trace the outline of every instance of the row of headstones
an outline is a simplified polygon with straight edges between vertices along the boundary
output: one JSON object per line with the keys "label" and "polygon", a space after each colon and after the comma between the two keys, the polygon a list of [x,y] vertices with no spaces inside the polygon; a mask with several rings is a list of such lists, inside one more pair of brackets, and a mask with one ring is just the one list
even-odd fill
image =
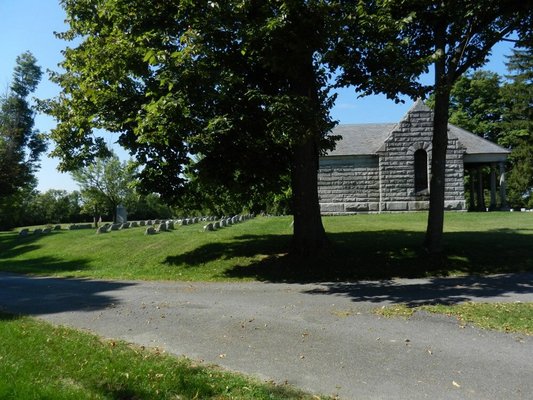
{"label": "row of headstones", "polygon": [[135,222],[117,223],[112,223],[114,224],[107,223],[99,227],[98,228],[96,232],[97,234],[106,233],[113,231],[121,230],[131,228],[137,227],[145,225],[145,221],[137,222],[133,221]]}
{"label": "row of headstones", "polygon": [[131,222],[110,224],[108,223],[101,226],[97,229],[97,234],[106,233],[117,230],[121,230],[130,228],[147,226],[145,233],[150,234],[157,233],[163,231],[169,231],[175,229],[175,225],[189,225],[198,223],[204,221],[216,220],[218,217],[196,217],[192,218],[188,218],[173,220],[163,220],[155,219],[157,220],[135,221]]}
{"label": "row of headstones", "polygon": [[246,214],[244,215],[238,215],[231,217],[226,217],[214,222],[210,222],[203,227],[204,231],[214,231],[223,227],[229,226],[254,218],[254,214]]}
{"label": "row of headstones", "polygon": [[153,226],[149,226],[145,231],[145,235],[152,235],[161,232],[169,231],[175,229],[175,225],[179,225],[184,226],[195,224],[202,222],[213,221],[217,220],[218,218],[214,216],[207,217],[197,217],[178,219],[174,221],[172,220],[163,221],[158,225]]}
{"label": "row of headstones", "polygon": [[19,231],[19,236],[27,236],[31,234],[35,235],[52,233],[50,232],[54,231],[58,231],[61,230],[61,225],[56,225],[52,228],[50,227],[42,228],[38,228],[32,231],[31,232],[28,228],[24,228]]}

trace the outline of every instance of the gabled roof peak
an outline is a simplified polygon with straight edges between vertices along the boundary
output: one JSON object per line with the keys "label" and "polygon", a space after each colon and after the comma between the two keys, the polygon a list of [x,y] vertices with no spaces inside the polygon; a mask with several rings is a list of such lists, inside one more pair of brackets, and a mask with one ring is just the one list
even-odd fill
{"label": "gabled roof peak", "polygon": [[424,101],[420,98],[418,98],[413,105],[409,110],[407,113],[408,114],[412,112],[427,112],[432,110],[424,103]]}

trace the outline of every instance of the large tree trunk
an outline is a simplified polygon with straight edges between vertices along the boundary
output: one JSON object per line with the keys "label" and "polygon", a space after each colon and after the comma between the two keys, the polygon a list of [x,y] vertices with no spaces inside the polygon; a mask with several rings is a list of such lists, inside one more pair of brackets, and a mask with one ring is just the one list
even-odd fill
{"label": "large tree trunk", "polygon": [[300,257],[307,257],[315,255],[323,251],[327,244],[327,240],[320,213],[317,182],[318,158],[319,156],[318,151],[317,140],[314,136],[304,143],[296,147],[294,151],[291,175],[293,196],[293,211],[294,219],[293,236],[291,246],[291,254]]}
{"label": "large tree trunk", "polygon": [[449,112],[450,86],[445,73],[445,58],[443,57],[435,62],[435,80],[436,84],[432,147],[431,173],[430,190],[430,200],[428,220],[424,246],[429,253],[433,255],[441,255],[443,248],[442,240],[443,236],[444,216],[445,186],[446,158],[448,140],[448,126]]}

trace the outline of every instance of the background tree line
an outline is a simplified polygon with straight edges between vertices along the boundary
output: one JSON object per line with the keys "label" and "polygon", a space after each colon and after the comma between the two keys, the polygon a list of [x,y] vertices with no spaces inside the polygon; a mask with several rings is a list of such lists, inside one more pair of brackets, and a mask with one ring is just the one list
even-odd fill
{"label": "background tree line", "polygon": [[[522,40],[512,52],[507,63],[508,74],[504,76],[486,70],[471,71],[459,79],[452,89],[450,99],[450,122],[511,150],[508,163],[506,180],[509,206],[516,208],[533,208],[533,45],[530,40]],[[429,102],[433,106],[432,97]]]}

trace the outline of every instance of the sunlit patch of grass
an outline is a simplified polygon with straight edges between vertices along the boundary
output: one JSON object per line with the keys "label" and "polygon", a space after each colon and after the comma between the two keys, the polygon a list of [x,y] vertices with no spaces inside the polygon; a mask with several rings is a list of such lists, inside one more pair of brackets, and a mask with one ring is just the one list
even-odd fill
{"label": "sunlit patch of grass", "polygon": [[412,307],[402,303],[375,308],[374,313],[380,316],[390,318],[394,317],[409,318],[416,312],[420,310],[432,313],[436,313],[456,317],[461,324],[470,323],[481,328],[506,332],[514,332],[529,335],[533,335],[533,303],[477,303],[470,302],[461,304],[447,305],[442,304],[434,305],[427,305]]}
{"label": "sunlit patch of grass", "polygon": [[397,317],[405,318],[406,319],[411,317],[415,311],[412,307],[407,306],[406,304],[401,303],[392,305],[384,306],[375,309],[374,312],[377,315],[388,318]]}
{"label": "sunlit patch of grass", "polygon": [[457,305],[440,305],[422,306],[418,308],[429,312],[445,314],[451,316],[455,316],[462,323],[471,323],[482,328],[510,332],[514,332],[529,335],[533,335],[533,303],[472,303],[470,302]]}

